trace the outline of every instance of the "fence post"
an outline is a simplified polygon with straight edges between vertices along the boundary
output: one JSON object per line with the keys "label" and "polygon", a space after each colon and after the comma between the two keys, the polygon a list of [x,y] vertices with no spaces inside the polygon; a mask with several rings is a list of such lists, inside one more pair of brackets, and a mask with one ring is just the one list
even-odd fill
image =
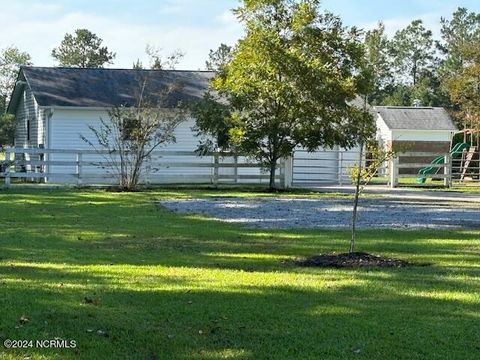
{"label": "fence post", "polygon": [[444,172],[445,177],[444,180],[444,185],[445,187],[449,187],[451,186],[452,168],[452,159],[450,155],[451,154],[446,154],[445,156],[444,163],[445,161]]}
{"label": "fence post", "polygon": [[281,189],[286,189],[285,175],[285,171],[286,163],[285,158],[281,158],[279,164],[278,168],[279,172],[280,178],[279,184]]}
{"label": "fence post", "polygon": [[283,181],[283,187],[284,189],[288,189],[292,187],[293,179],[293,155],[291,155],[283,160],[283,175],[282,177]]}
{"label": "fence post", "polygon": [[338,177],[338,181],[340,186],[343,186],[343,154],[342,150],[339,150],[339,162]]}
{"label": "fence post", "polygon": [[235,153],[234,158],[234,182],[237,183],[238,183],[238,157]]}
{"label": "fence post", "polygon": [[218,186],[219,176],[219,153],[216,151],[214,154],[214,170],[213,183],[216,188]]}
{"label": "fence post", "polygon": [[77,185],[80,186],[82,185],[82,153],[77,153],[76,156],[76,167],[77,181]]}
{"label": "fence post", "polygon": [[[41,154],[44,163],[41,168],[41,172],[44,174],[48,174],[49,172],[49,166],[46,164],[48,164],[50,159],[48,154],[46,153]],[[42,178],[43,183],[47,183],[48,181],[48,177],[46,176]]]}
{"label": "fence post", "polygon": [[10,187],[11,183],[11,179],[10,170],[11,166],[10,162],[11,158],[11,154],[10,147],[6,147],[5,150],[5,170],[4,168],[5,174],[5,187]]}
{"label": "fence post", "polygon": [[399,168],[398,170],[399,158],[397,157],[393,157],[390,162],[390,187],[393,188],[397,187],[398,185],[398,180]]}

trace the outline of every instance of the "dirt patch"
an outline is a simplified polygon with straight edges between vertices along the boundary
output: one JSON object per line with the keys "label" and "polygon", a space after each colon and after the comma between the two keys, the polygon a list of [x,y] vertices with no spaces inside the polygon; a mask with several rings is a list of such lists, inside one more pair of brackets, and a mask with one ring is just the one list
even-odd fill
{"label": "dirt patch", "polygon": [[351,268],[374,267],[378,267],[382,268],[389,267],[393,267],[400,268],[412,266],[425,266],[429,264],[417,264],[398,259],[383,257],[360,252],[353,253],[333,254],[328,254],[313,256],[296,262],[299,266],[310,267],[335,268]]}

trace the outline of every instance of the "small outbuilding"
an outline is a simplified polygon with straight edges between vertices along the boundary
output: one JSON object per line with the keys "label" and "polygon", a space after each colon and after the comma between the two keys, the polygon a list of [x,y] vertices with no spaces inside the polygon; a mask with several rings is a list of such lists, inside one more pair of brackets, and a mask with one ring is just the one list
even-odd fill
{"label": "small outbuilding", "polygon": [[445,153],[449,152],[453,135],[458,130],[447,111],[443,108],[437,107],[409,107],[387,106],[378,106],[373,109],[377,116],[376,120],[377,128],[377,139],[388,148],[405,149],[411,152],[426,152]]}

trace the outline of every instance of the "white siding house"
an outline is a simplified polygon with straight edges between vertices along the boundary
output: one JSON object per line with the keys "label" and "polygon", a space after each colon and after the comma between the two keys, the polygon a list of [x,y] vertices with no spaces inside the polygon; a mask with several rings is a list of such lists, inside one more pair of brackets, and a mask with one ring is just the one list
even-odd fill
{"label": "white siding house", "polygon": [[[92,146],[81,138],[86,137],[91,143],[96,143],[96,139],[90,127],[100,128],[100,119],[108,119],[108,109],[67,109],[63,108],[53,110],[48,121],[48,135],[47,149],[67,149],[92,150]],[[188,118],[176,128],[175,135],[176,141],[159,150],[193,152],[197,149],[198,141],[191,130],[195,123],[193,118]],[[195,182],[196,176],[200,182],[204,182],[203,176],[210,176],[212,172],[211,168],[193,167],[164,167],[159,170],[168,182],[183,182],[181,178],[186,178],[190,182]],[[161,160],[164,163],[177,162],[200,163],[212,163],[211,157],[181,156],[163,156]],[[97,154],[83,155],[83,161],[91,161],[92,165],[84,168],[84,172],[102,174],[105,170],[93,164],[102,160]],[[52,166],[49,171],[55,173],[71,173],[75,172],[74,166]],[[75,154],[50,154],[50,160],[74,160]]]}
{"label": "white siding house", "polygon": [[[201,71],[161,71],[114,69],[88,69],[68,68],[22,67],[9,105],[8,112],[16,115],[15,147],[20,148],[57,150],[55,149],[69,150],[66,154],[50,154],[40,155],[37,159],[57,162],[47,167],[27,168],[27,171],[40,171],[58,174],[71,174],[79,170],[73,165],[65,165],[60,162],[75,162],[75,150],[92,150],[91,146],[82,139],[82,135],[95,143],[96,139],[90,127],[99,128],[101,124],[101,119],[108,119],[108,109],[118,105],[132,106],[141,83],[145,81],[145,93],[154,94],[160,93],[164,87],[171,83],[181,83],[180,90],[173,94],[174,100],[185,102],[198,100],[202,98],[214,73]],[[195,119],[189,118],[175,130],[176,142],[168,145],[161,150],[179,152],[192,152],[189,156],[177,156],[162,155],[161,163],[177,162],[177,166],[165,166],[159,170],[163,177],[161,182],[179,183],[184,182],[205,182],[212,177],[212,167],[190,166],[180,167],[181,163],[210,164],[215,160],[211,157],[200,157],[193,155],[199,144],[199,140],[192,129],[195,123]],[[288,178],[299,184],[310,184],[322,182],[336,182],[345,175],[347,166],[342,167],[341,162],[355,155],[344,150],[322,151],[311,153],[298,149],[290,163]],[[258,167],[249,167],[250,160],[243,157],[237,159],[225,158],[218,160],[225,163],[235,162],[246,165],[237,169],[223,168],[218,169],[220,175],[244,177],[251,176],[259,178],[265,175]],[[92,164],[83,167],[83,171],[108,177],[104,168],[94,164],[102,159],[98,154],[87,154],[81,159]],[[69,182],[68,179],[50,176],[47,181],[56,182]],[[17,158],[27,159],[30,155],[17,153]],[[261,178],[262,183],[269,180]]]}
{"label": "white siding house", "polygon": [[[214,73],[203,71],[165,71],[118,69],[90,69],[35,67],[22,67],[7,111],[16,116],[15,148],[68,149],[70,154],[40,154],[38,160],[61,161],[75,161],[75,150],[91,150],[91,146],[80,138],[84,136],[95,142],[94,135],[89,127],[100,128],[101,119],[108,119],[108,110],[114,106],[134,106],[141,84],[145,84],[145,93],[155,98],[167,85],[182,84],[172,95],[172,101],[183,102],[197,101],[202,98]],[[441,108],[376,107],[378,139],[388,147],[398,143],[406,143],[421,151],[426,148],[441,152],[448,150],[452,132],[456,129],[447,113]],[[290,164],[288,177],[297,185],[314,185],[320,183],[348,182],[347,170],[358,160],[358,150],[324,149],[311,153],[301,149],[296,149]],[[192,155],[163,156],[162,162],[171,164],[158,170],[163,176],[161,182],[179,183],[184,182],[207,182],[213,171],[211,166],[181,166],[185,163],[206,165],[214,163],[213,157],[198,157],[192,153],[198,148],[199,140],[192,129],[195,122],[191,117],[175,129],[176,141],[160,150],[188,152]],[[250,160],[240,157],[234,161],[245,165],[234,170],[227,167],[218,169],[219,174],[241,176],[253,175],[259,178],[264,175],[259,168],[247,166]],[[53,164],[46,168],[28,168],[24,170],[46,171],[50,173],[71,174],[76,171],[75,166]],[[82,159],[90,162],[85,170],[106,177],[105,169],[92,163],[99,160],[99,154],[90,154]],[[49,177],[49,181],[65,182],[59,178]],[[235,159],[227,158],[219,161],[231,163]]]}
{"label": "white siding house", "polygon": [[27,86],[22,93],[17,106],[15,113],[16,118],[22,119],[22,121],[17,121],[16,124],[14,144],[17,147],[37,147],[44,142],[45,137],[44,130],[44,117],[45,111],[39,107],[30,89]]}

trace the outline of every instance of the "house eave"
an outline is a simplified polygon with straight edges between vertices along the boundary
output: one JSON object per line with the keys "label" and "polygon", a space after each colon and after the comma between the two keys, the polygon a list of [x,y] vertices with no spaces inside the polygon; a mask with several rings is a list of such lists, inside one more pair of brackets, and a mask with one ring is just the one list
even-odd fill
{"label": "house eave", "polygon": [[[44,110],[50,110],[54,111],[59,110],[86,111],[107,111],[111,110],[116,107],[114,106],[100,106],[93,107],[83,106],[53,106],[39,105],[39,109]],[[162,109],[171,111],[176,109],[168,108],[161,108]]]}
{"label": "house eave", "polygon": [[75,110],[94,111],[107,111],[113,108],[111,107],[89,107],[69,106],[39,106],[40,109],[44,109],[44,110],[48,109],[55,110]]}
{"label": "house eave", "polygon": [[411,129],[393,128],[389,128],[391,132],[392,131],[401,131],[420,132],[426,132],[424,131],[433,132],[455,132],[459,130],[455,129]]}
{"label": "house eave", "polygon": [[6,112],[8,114],[15,115],[16,113],[17,107],[24,89],[28,86],[28,84],[24,76],[22,71],[20,71],[17,77],[17,78],[13,92],[12,92]]}

